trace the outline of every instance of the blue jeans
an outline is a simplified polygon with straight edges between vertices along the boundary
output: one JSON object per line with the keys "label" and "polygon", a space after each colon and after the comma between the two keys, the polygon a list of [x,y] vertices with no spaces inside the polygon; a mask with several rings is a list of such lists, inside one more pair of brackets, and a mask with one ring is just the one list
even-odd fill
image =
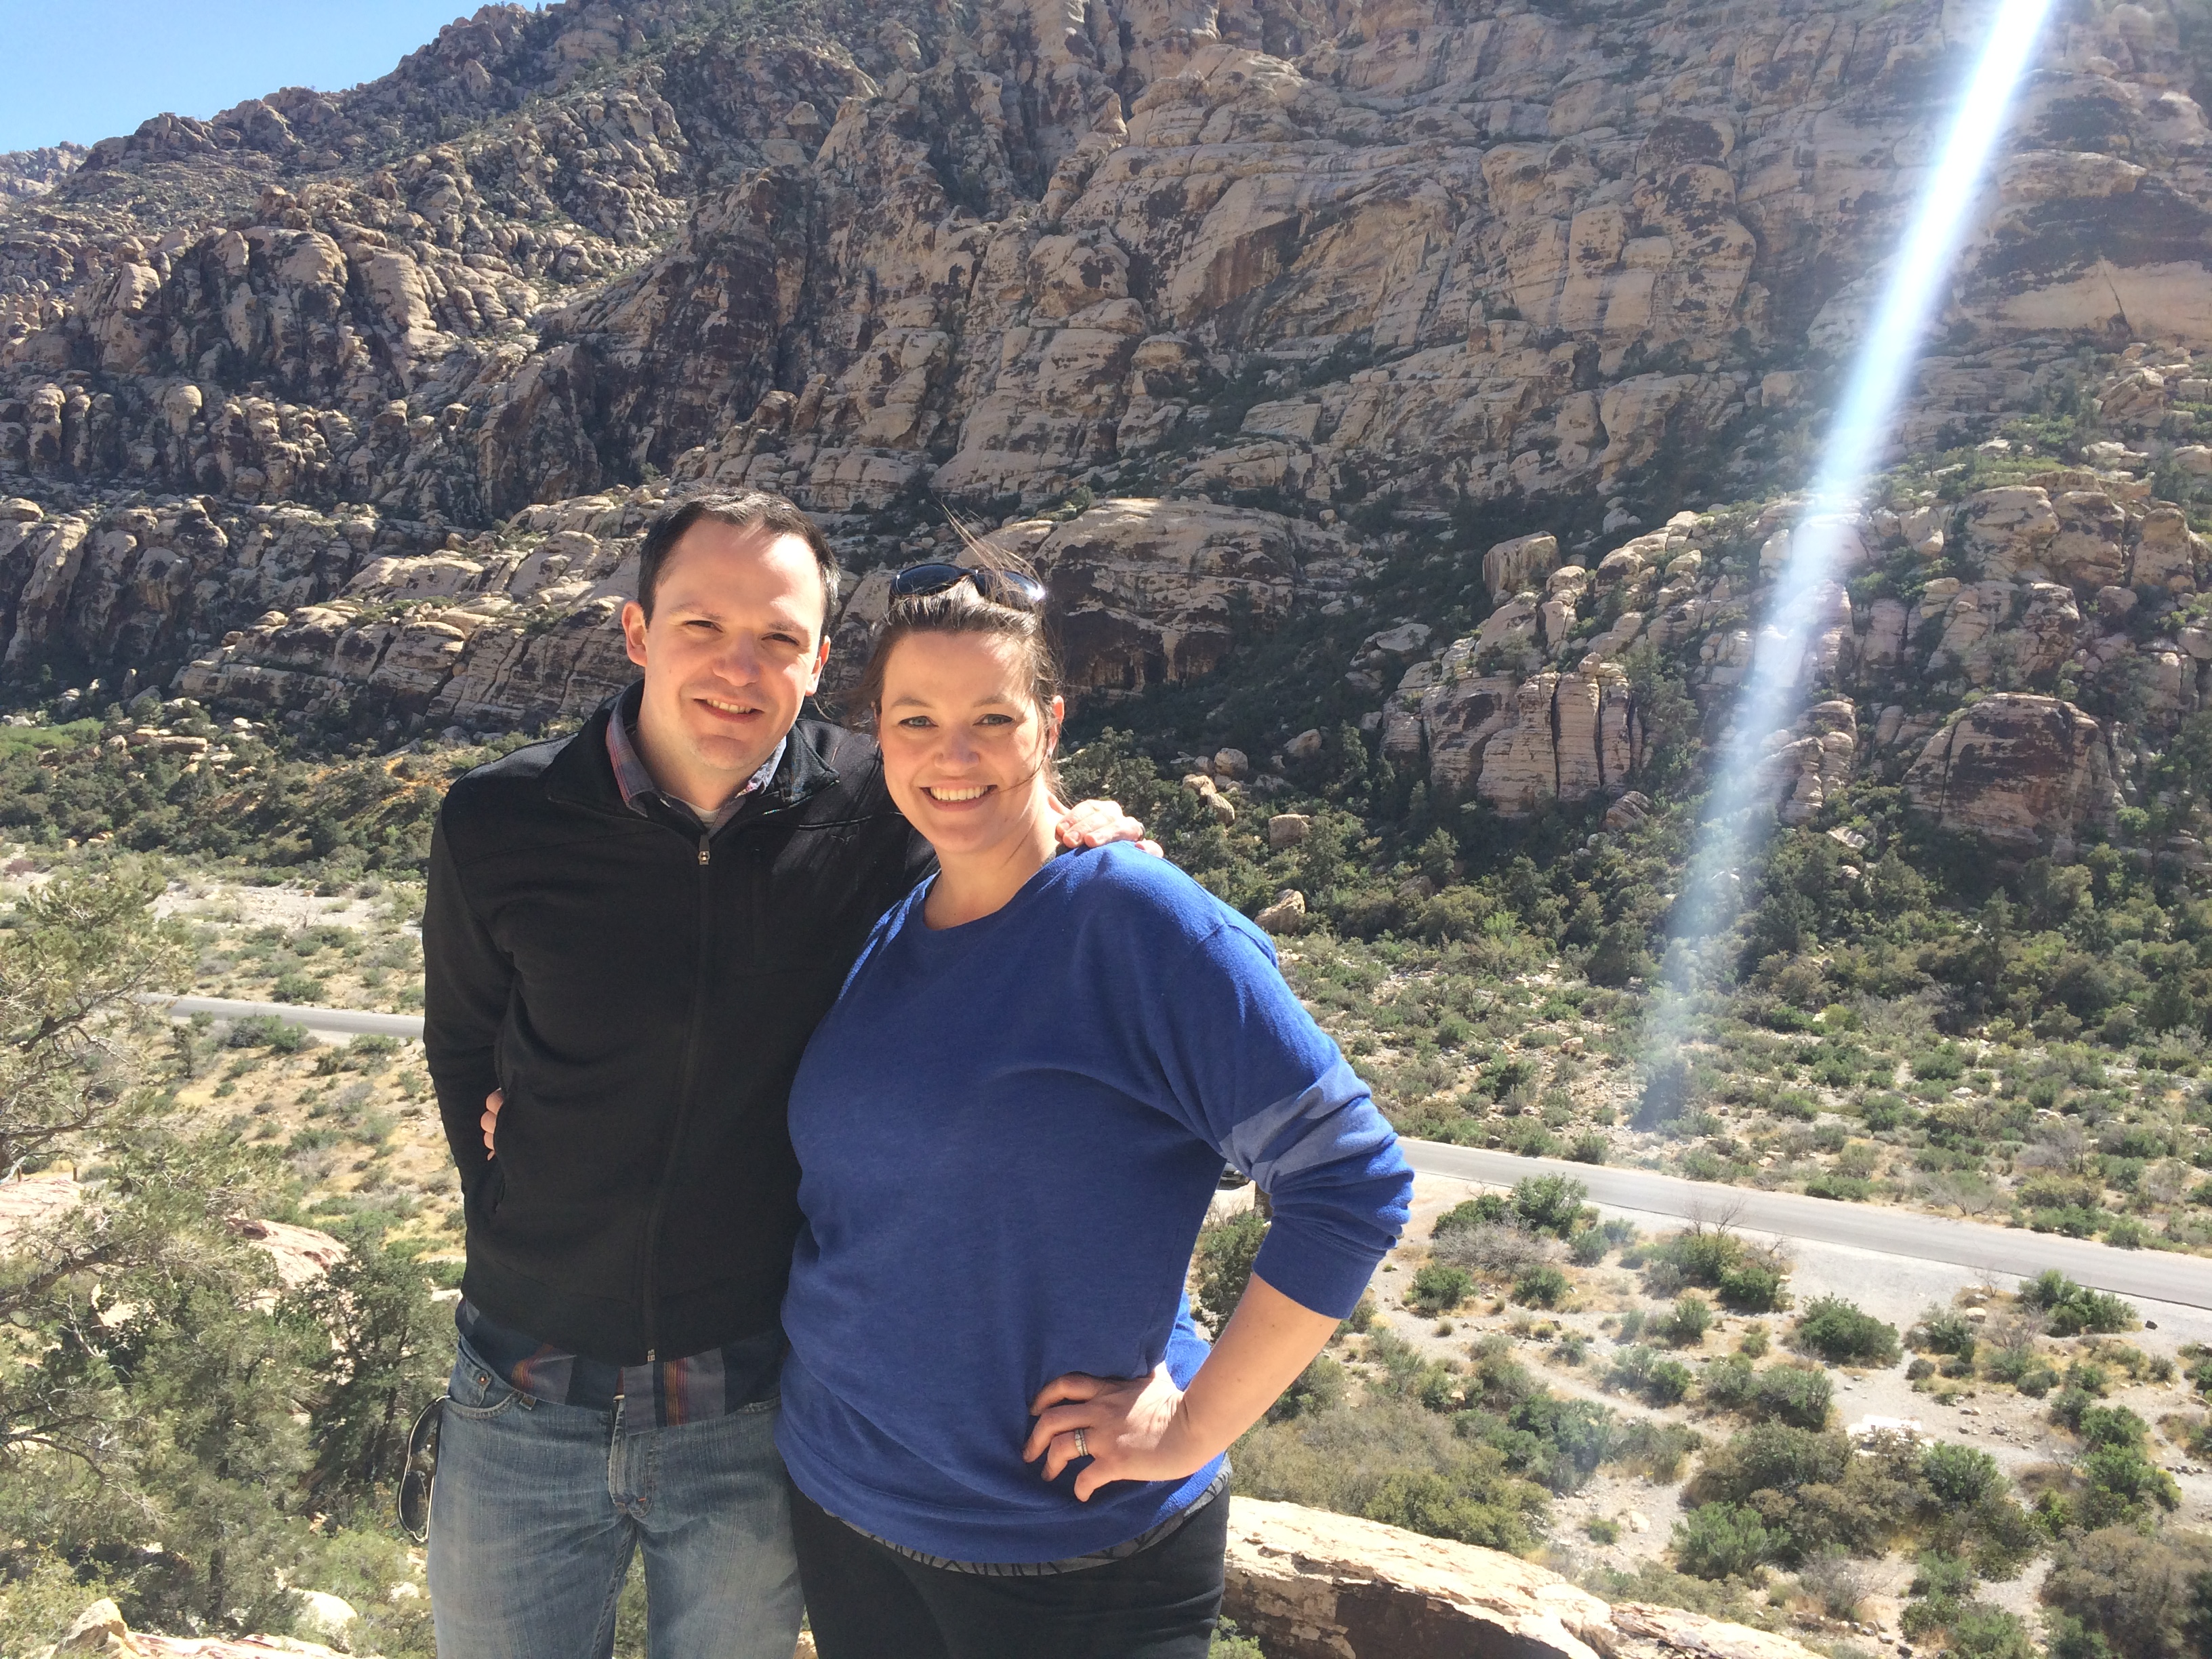
{"label": "blue jeans", "polygon": [[626,1427],[621,1401],[611,1413],[538,1401],[515,1390],[462,1342],[444,1410],[429,1528],[428,1576],[441,1659],[605,1659],[612,1649],[617,1600],[634,1550],[644,1553],[651,1659],[792,1659],[803,1605],[791,1536],[786,1477],[773,1441],[777,1411],[774,1401],[678,1428]]}

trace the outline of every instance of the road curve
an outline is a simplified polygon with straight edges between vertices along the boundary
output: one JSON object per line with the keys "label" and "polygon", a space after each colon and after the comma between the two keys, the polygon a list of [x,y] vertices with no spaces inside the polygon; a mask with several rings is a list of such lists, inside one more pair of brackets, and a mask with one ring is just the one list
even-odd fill
{"label": "road curve", "polygon": [[1590,1200],[1605,1206],[1679,1219],[1725,1220],[1738,1230],[1857,1249],[2004,1275],[2025,1278],[2054,1267],[2078,1282],[2114,1293],[2200,1309],[2212,1309],[2212,1259],[2165,1252],[2121,1249],[2096,1243],[1958,1220],[1893,1207],[1697,1182],[1640,1170],[1585,1164],[1408,1139],[1401,1143],[1417,1172],[1504,1187],[1531,1176],[1562,1173],[1586,1185]]}
{"label": "road curve", "polygon": [[420,1015],[404,1015],[226,999],[187,996],[173,998],[149,997],[149,1003],[164,1004],[173,1018],[204,1013],[222,1020],[258,1016],[273,1018],[288,1024],[300,1025],[314,1033],[336,1036],[376,1035],[418,1039],[423,1035],[423,1020]]}

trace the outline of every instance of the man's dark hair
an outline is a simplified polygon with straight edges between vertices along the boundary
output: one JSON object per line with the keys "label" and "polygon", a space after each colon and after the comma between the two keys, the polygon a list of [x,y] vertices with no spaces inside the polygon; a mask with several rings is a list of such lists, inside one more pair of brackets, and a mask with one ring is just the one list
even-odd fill
{"label": "man's dark hair", "polygon": [[792,534],[804,540],[813,552],[824,591],[824,637],[836,610],[842,578],[834,549],[820,529],[806,513],[787,498],[767,491],[749,490],[736,494],[696,495],[663,509],[648,525],[640,552],[637,601],[649,620],[662,568],[670,552],[689,530],[702,520],[712,520],[740,530],[763,529],[778,534]]}

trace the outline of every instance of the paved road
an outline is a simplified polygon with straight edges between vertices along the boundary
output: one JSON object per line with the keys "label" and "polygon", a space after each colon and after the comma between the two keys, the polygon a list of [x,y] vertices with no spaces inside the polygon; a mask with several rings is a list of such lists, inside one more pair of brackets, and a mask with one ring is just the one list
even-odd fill
{"label": "paved road", "polygon": [[321,1035],[346,1036],[373,1034],[420,1039],[423,1030],[422,1017],[216,998],[183,997],[171,999],[149,998],[149,1002],[167,1002],[169,1013],[179,1018],[203,1012],[220,1019],[235,1019],[254,1016],[271,1017]]}
{"label": "paved road", "polygon": [[[1560,1172],[1584,1183],[1593,1200],[1606,1206],[1678,1219],[1724,1219],[1741,1230],[1838,1245],[2004,1275],[2027,1276],[2055,1266],[2079,1282],[2118,1294],[2212,1310],[2212,1260],[2153,1251],[2126,1251],[2089,1242],[1951,1219],[1896,1208],[1695,1182],[1644,1170],[1523,1158],[1492,1151],[1410,1139],[1403,1143],[1413,1167],[1423,1173],[1504,1187],[1531,1175]],[[269,1015],[322,1035],[345,1036],[371,1033],[418,1039],[423,1031],[422,1017],[210,998],[182,997],[167,1002],[173,1016],[204,1012],[221,1019]]]}
{"label": "paved road", "polygon": [[1898,1208],[1690,1181],[1644,1170],[1583,1164],[1410,1139],[1402,1143],[1413,1168],[1422,1173],[1504,1187],[1533,1175],[1562,1173],[1584,1183],[1592,1200],[1605,1206],[1680,1219],[1724,1220],[1743,1231],[1832,1244],[2023,1278],[2055,1267],[2081,1284],[2118,1294],[2212,1310],[2212,1259],[2148,1250],[2124,1250],[2087,1241],[1952,1219]]}

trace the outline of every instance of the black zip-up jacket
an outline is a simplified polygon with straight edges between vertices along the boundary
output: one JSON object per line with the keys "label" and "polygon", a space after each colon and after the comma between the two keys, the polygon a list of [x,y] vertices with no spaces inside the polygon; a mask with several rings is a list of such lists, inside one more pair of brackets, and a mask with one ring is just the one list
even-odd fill
{"label": "black zip-up jacket", "polygon": [[[799,1224],[798,1170],[786,1123],[788,1090],[807,1040],[834,1000],[872,923],[931,868],[928,848],[890,803],[872,741],[817,720],[798,722],[775,777],[712,836],[656,799],[641,816],[624,805],[606,748],[613,700],[567,741],[530,745],[458,780],[443,804],[434,836],[423,930],[428,1061],[464,1189],[468,1249],[463,1292],[495,1322],[592,1358],[628,1365],[696,1354],[775,1326]],[[495,1159],[486,1157],[479,1124],[485,1095],[505,1089]]]}

